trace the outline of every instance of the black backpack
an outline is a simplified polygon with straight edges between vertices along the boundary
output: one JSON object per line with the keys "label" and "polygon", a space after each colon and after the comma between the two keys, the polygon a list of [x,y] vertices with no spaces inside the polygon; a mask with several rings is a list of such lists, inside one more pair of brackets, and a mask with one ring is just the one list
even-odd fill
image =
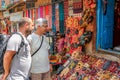
{"label": "black backpack", "polygon": [[9,36],[2,34],[0,34],[0,74],[4,72],[3,65],[3,59],[7,46],[7,44],[10,38],[13,34],[17,34],[21,36],[22,40],[18,50],[17,53],[18,54],[21,47],[23,47],[24,43],[24,40],[21,34],[17,33],[14,33]]}

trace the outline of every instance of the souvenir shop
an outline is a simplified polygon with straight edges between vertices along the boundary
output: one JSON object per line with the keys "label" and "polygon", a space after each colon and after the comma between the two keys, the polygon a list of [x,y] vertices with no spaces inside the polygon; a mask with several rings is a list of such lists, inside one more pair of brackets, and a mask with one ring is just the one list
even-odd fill
{"label": "souvenir shop", "polygon": [[[113,0],[103,0],[104,1],[109,1],[107,2],[102,2],[102,0],[47,0],[39,0],[35,2],[28,2],[26,5],[26,10],[24,10],[23,15],[23,16],[30,17],[33,21],[41,17],[46,18],[48,21],[48,26],[52,28],[52,32],[50,32],[46,34],[51,47],[50,52],[50,63],[53,65],[52,80],[120,80],[120,64],[119,62],[105,59],[98,56],[86,54],[89,53],[94,54],[94,50],[105,49],[107,48],[103,48],[109,46],[106,44],[104,44],[106,46],[102,46],[104,42],[106,41],[101,41],[101,36],[105,38],[107,40],[112,40],[112,38],[110,39],[106,37],[112,32],[105,32],[108,31],[112,31],[110,26],[114,25],[111,23],[112,18],[108,19],[109,18],[105,18],[109,16],[104,14],[110,14],[110,18],[112,14],[113,15],[118,16],[119,10],[120,12],[119,8],[115,9],[110,7],[114,5]],[[115,26],[116,24],[118,29],[119,27],[119,20],[116,16],[116,21]],[[109,5],[110,9],[114,9],[115,13],[113,14],[111,10],[107,9]],[[115,42],[116,42],[119,35],[118,36],[116,35],[116,38],[114,38]],[[110,21],[111,24],[107,25],[108,22],[105,21]],[[113,44],[117,47],[118,42]],[[113,33],[116,34],[120,32],[118,31],[117,33],[117,31]],[[120,4],[119,0],[115,0]],[[118,5],[118,8],[119,6],[116,2],[116,7]],[[101,34],[103,32],[108,34]],[[102,7],[99,5],[103,5]],[[109,42],[111,41],[107,41],[105,42]],[[102,31],[105,30],[107,30],[106,31]]]}
{"label": "souvenir shop", "polygon": [[[120,63],[116,61],[108,60],[104,58],[97,56],[86,54],[88,52],[92,52],[90,51],[97,48],[95,48],[96,42],[95,43],[96,36],[95,36],[96,34],[98,39],[100,32],[98,35],[99,30],[96,29],[99,29],[98,25],[98,21],[100,21],[101,17],[98,20],[98,7],[99,7],[100,3],[98,3],[99,1],[96,2],[95,0],[66,0],[63,2],[64,14],[64,34],[61,34],[60,23],[60,19],[59,22],[59,27],[55,24],[52,29],[55,29],[57,33],[56,34],[56,43],[54,47],[55,47],[55,53],[50,58],[51,63],[55,66],[57,65],[57,69],[55,73],[53,73],[52,78],[54,80],[119,80],[120,78]],[[112,1],[108,1],[106,6],[104,5],[103,6],[108,8],[111,4],[112,6]],[[52,15],[52,21],[57,20],[56,17],[55,17]],[[119,2],[117,0],[116,2],[117,6]],[[103,12],[103,14],[106,14],[104,11]],[[54,9],[52,5],[52,10]],[[57,12],[53,13],[52,14],[57,14],[55,13]],[[59,6],[56,7],[60,7],[60,4]],[[109,32],[108,32],[109,34],[111,33]],[[104,3],[105,5],[105,2],[103,2]],[[99,4],[99,5],[95,5],[98,4]],[[119,22],[118,18],[117,19]],[[97,12],[96,10],[97,8]],[[97,24],[97,28],[96,26]]]}

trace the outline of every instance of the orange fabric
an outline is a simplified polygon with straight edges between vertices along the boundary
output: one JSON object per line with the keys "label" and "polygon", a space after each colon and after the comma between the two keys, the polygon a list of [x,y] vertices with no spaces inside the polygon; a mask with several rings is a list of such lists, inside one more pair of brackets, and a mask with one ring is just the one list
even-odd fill
{"label": "orange fabric", "polygon": [[34,19],[34,9],[31,9],[31,17],[33,21]]}
{"label": "orange fabric", "polygon": [[35,19],[38,19],[38,9],[37,7],[36,12]]}
{"label": "orange fabric", "polygon": [[43,6],[43,18],[45,18],[46,17],[45,12],[45,6]]}

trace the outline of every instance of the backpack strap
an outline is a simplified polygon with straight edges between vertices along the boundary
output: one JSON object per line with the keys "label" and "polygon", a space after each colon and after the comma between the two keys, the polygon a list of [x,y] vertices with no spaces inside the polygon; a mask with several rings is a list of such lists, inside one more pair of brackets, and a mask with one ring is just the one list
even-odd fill
{"label": "backpack strap", "polygon": [[18,49],[17,54],[18,54],[20,50],[24,45],[25,43],[24,44],[24,39],[22,35],[19,33],[14,33],[20,35],[21,39],[21,43]]}
{"label": "backpack strap", "polygon": [[16,32],[17,33],[13,33],[8,37],[10,38],[6,41],[8,42],[8,40],[13,36],[11,35],[18,34],[21,38],[21,43],[19,47],[17,52],[16,53],[18,54],[20,50],[24,45],[25,43],[24,44],[24,39],[22,35],[20,33]]}

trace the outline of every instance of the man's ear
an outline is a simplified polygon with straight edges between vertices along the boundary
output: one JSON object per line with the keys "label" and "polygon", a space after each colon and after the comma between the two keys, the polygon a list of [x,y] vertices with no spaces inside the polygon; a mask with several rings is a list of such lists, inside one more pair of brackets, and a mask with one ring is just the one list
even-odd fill
{"label": "man's ear", "polygon": [[23,24],[26,26],[29,24],[27,23]]}
{"label": "man's ear", "polygon": [[25,22],[24,27],[27,27],[28,25],[28,23],[26,23]]}

